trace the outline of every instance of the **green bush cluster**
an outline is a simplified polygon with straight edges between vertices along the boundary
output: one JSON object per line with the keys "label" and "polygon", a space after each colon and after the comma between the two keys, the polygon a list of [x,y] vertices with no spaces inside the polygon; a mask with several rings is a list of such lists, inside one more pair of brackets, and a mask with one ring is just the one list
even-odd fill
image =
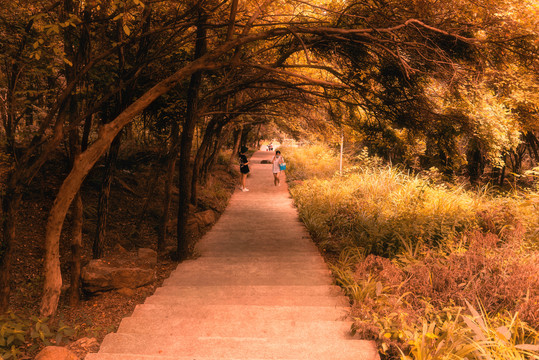
{"label": "green bush cluster", "polygon": [[41,347],[56,344],[61,344],[70,338],[75,333],[74,329],[67,326],[60,320],[55,326],[50,326],[47,318],[40,318],[33,316],[29,318],[23,318],[11,312],[0,316],[0,358],[4,360],[21,358],[26,357],[34,352]]}

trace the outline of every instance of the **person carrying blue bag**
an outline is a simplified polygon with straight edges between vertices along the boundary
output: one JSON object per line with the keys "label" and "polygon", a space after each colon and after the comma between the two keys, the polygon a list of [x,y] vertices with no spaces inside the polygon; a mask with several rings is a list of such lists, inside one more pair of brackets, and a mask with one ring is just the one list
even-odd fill
{"label": "person carrying blue bag", "polygon": [[286,168],[286,164],[279,150],[277,150],[275,155],[272,160],[272,170],[274,178],[274,185],[276,186],[280,186],[280,172],[285,170]]}

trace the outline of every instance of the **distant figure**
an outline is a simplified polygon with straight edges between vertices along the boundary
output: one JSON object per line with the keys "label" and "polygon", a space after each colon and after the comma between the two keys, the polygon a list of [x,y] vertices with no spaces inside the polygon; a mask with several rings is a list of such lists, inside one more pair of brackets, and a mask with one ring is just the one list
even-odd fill
{"label": "distant figure", "polygon": [[267,151],[273,151],[273,147],[272,143],[271,143],[267,145]]}
{"label": "distant figure", "polygon": [[282,153],[278,150],[277,150],[275,155],[272,160],[272,168],[274,179],[274,185],[276,186],[280,186],[280,178],[279,178],[281,170],[282,170],[281,167],[284,163],[284,159],[281,154]]}
{"label": "distant figure", "polygon": [[240,186],[240,190],[241,190],[245,192],[250,190],[246,187],[246,180],[247,176],[250,171],[248,166],[249,162],[245,154],[248,150],[248,148],[244,146],[242,146],[239,157],[240,161],[240,171],[241,175]]}

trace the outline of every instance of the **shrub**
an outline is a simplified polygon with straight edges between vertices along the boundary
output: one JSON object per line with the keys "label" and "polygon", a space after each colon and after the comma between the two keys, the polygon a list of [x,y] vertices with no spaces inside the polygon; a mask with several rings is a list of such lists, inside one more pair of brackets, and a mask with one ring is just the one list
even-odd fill
{"label": "shrub", "polygon": [[[316,167],[310,179],[308,165],[299,166],[301,181],[290,188],[303,221],[321,247],[341,255],[328,258],[336,280],[353,302],[354,332],[365,338],[377,340],[386,359],[539,359],[539,207],[539,194],[533,191],[500,194],[486,187],[474,192],[443,183],[432,169],[427,176],[419,177],[391,167],[380,167],[378,161],[369,161],[363,157],[346,169],[341,177]],[[302,154],[289,158],[289,178],[295,178],[295,158],[303,159]],[[480,304],[478,312],[469,302]],[[333,165],[336,161],[326,160]]]}
{"label": "shrub", "polygon": [[282,147],[280,150],[287,163],[287,178],[290,180],[303,180],[309,178],[318,178],[323,179],[332,177],[335,173],[339,171],[339,162],[334,150],[324,145],[315,145],[311,146],[298,148],[288,147]]}
{"label": "shrub", "polygon": [[460,188],[448,189],[431,185],[425,181],[389,167],[387,168],[366,169],[341,177],[337,177],[327,180],[314,179],[306,181],[292,188],[291,192],[295,200],[302,218],[313,235],[324,242],[333,239],[333,246],[337,248],[352,244],[364,248],[370,253],[389,256],[395,255],[410,242],[436,245],[443,239],[453,239],[462,231],[478,226],[476,216],[478,203],[470,195]]}
{"label": "shrub", "polygon": [[14,313],[9,313],[0,316],[0,358],[5,360],[12,359],[27,358],[28,355],[34,353],[38,348],[55,344],[60,344],[70,338],[76,332],[64,324],[61,320],[52,327],[47,318],[39,318],[35,317],[25,318],[19,316]]}

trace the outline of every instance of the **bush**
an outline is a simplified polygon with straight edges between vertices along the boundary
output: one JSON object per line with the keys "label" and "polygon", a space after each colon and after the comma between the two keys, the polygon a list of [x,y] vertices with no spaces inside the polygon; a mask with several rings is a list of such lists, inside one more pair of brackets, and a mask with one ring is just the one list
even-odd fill
{"label": "bush", "polygon": [[[539,228],[539,195],[533,191],[499,195],[487,187],[475,192],[441,182],[434,171],[421,178],[391,167],[381,167],[376,159],[370,161],[362,154],[361,159],[349,163],[344,176],[330,175],[330,171],[316,167],[310,179],[308,165],[301,165],[299,178],[304,179],[290,188],[303,221],[321,247],[340,256],[329,257],[336,281],[353,301],[354,330],[360,337],[377,340],[386,359],[539,359]],[[294,159],[305,160],[302,154],[289,157],[289,177],[296,178]],[[324,161],[334,164],[336,159]]]}
{"label": "bush", "polygon": [[313,235],[320,240],[334,243],[328,246],[339,249],[351,244],[364,248],[370,253],[388,256],[394,256],[411,243],[423,243],[431,246],[436,245],[442,240],[454,239],[460,233],[478,226],[476,215],[480,203],[472,196],[459,188],[449,189],[432,185],[418,177],[414,177],[392,168],[363,169],[363,170],[327,180],[313,179],[293,187],[291,191],[299,210],[300,215]]}
{"label": "bush", "polygon": [[287,163],[287,179],[299,181],[309,178],[321,178],[319,179],[329,178],[339,171],[339,160],[336,156],[335,151],[324,145],[314,145],[300,148],[286,147],[281,147],[280,150]]}
{"label": "bush", "polygon": [[0,317],[0,358],[5,360],[12,359],[27,358],[28,354],[31,354],[41,347],[56,344],[61,344],[74,335],[75,331],[60,321],[52,327],[47,318],[31,317],[27,319],[19,316],[14,313],[9,313]]}

